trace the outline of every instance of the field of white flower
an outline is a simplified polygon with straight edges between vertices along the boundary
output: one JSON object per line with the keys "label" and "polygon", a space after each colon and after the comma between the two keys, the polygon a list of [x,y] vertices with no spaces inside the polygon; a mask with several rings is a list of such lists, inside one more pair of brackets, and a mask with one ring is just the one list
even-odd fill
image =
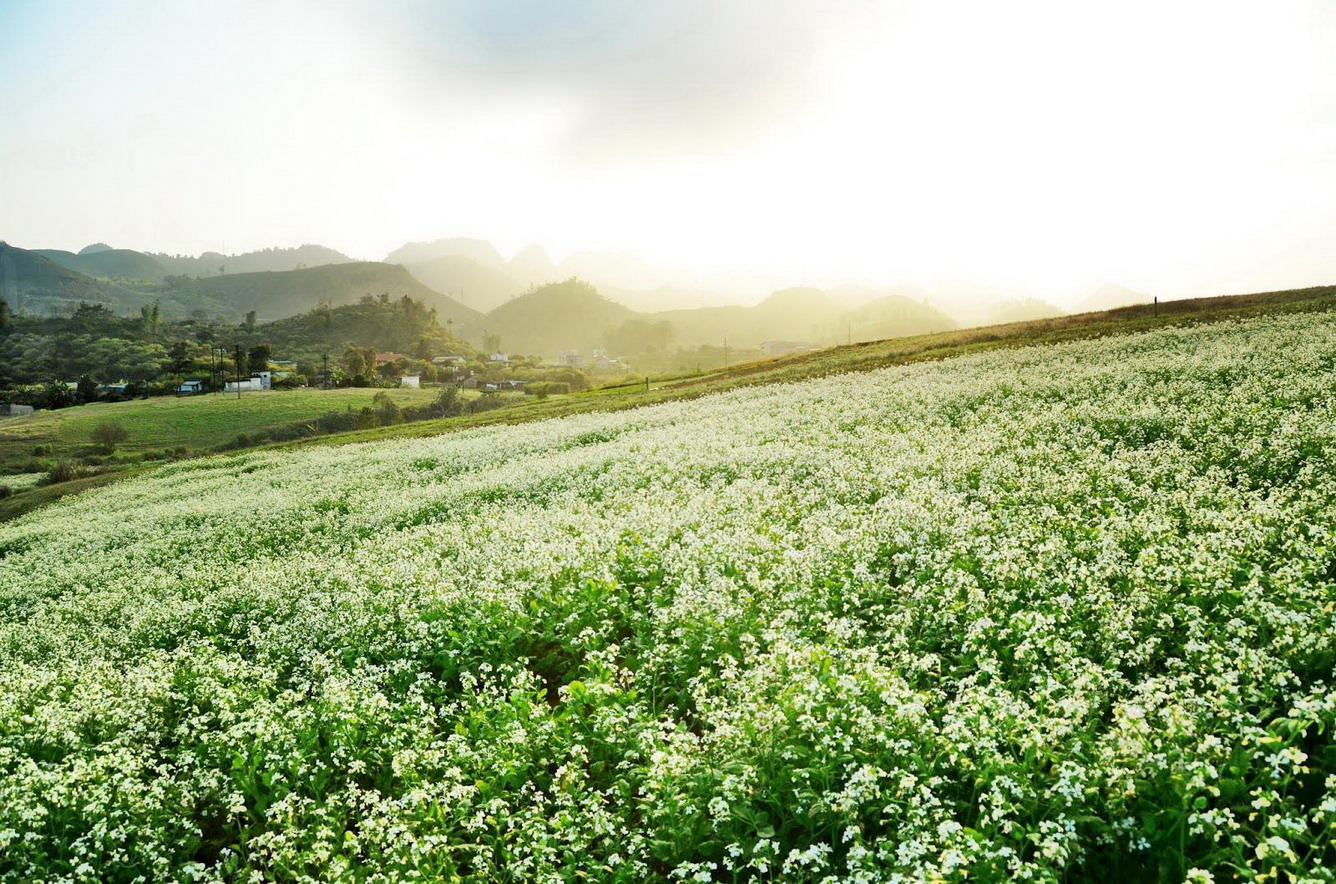
{"label": "field of white flower", "polygon": [[691,402],[415,440],[187,461],[56,505],[0,529],[0,881],[539,881],[1336,880],[1336,316],[1318,314],[1205,326],[1006,352],[735,392]]}

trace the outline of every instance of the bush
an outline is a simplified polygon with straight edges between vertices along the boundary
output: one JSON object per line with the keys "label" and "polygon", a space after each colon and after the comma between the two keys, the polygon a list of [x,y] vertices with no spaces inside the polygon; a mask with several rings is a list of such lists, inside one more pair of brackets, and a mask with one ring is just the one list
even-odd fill
{"label": "bush", "polygon": [[129,434],[123,425],[116,421],[107,420],[101,422],[95,426],[90,435],[91,440],[105,452],[110,453],[115,450],[117,445],[129,440]]}
{"label": "bush", "polygon": [[49,485],[72,481],[81,477],[82,473],[75,464],[67,460],[59,460],[48,472],[40,484]]}
{"label": "bush", "polygon": [[11,486],[0,484],[0,499],[4,499],[10,497],[15,493],[13,488]]}
{"label": "bush", "polygon": [[497,409],[504,407],[505,403],[501,396],[489,392],[482,395],[477,399],[470,403],[470,410],[474,413],[479,413]]}

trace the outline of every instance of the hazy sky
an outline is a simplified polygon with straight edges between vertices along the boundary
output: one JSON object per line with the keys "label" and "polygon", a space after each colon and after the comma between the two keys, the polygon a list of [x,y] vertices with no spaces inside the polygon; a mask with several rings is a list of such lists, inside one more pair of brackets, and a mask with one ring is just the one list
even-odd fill
{"label": "hazy sky", "polygon": [[1328,2],[939,2],[670,2],[666,0],[403,2],[0,2],[0,237],[21,246],[78,248],[97,239],[127,247],[189,253],[318,242],[375,260],[405,241],[460,235],[492,239],[505,253],[538,241],[558,259],[579,248],[624,250],[695,273],[744,276],[756,271],[793,283],[974,281],[1059,298],[1110,280],[1168,295],[1336,281],[1336,0]]}

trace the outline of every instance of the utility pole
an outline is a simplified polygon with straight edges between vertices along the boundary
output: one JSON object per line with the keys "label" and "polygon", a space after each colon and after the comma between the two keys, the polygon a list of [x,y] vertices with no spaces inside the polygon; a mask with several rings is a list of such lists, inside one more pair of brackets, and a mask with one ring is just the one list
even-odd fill
{"label": "utility pole", "polygon": [[1158,318],[1158,296],[1155,296],[1153,300],[1153,315]]}
{"label": "utility pole", "polygon": [[328,354],[324,353],[322,356],[322,365],[323,383],[322,388],[328,390],[329,375],[328,368]]}
{"label": "utility pole", "polygon": [[235,371],[237,391],[237,395],[239,400],[241,399],[240,374],[241,352],[241,348],[238,343],[235,347]]}
{"label": "utility pole", "polygon": [[727,368],[729,363],[729,351],[728,340],[725,335],[723,347],[724,351],[724,368]]}

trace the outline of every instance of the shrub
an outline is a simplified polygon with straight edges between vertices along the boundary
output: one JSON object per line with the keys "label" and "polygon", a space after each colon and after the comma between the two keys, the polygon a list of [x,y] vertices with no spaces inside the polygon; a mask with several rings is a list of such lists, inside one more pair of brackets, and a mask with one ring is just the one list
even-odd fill
{"label": "shrub", "polygon": [[82,473],[73,462],[62,459],[55,464],[48,472],[41,484],[50,485],[71,481],[80,478]]}
{"label": "shrub", "polygon": [[105,452],[110,453],[115,450],[116,446],[128,440],[129,434],[125,427],[117,421],[107,420],[99,423],[94,427],[90,435],[91,440]]}

